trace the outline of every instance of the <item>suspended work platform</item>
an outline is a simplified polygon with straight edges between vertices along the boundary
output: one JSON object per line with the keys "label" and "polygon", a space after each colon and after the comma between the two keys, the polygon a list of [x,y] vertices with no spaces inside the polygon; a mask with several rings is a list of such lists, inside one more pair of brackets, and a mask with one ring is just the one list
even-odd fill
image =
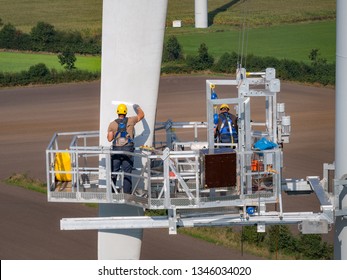
{"label": "suspended work platform", "polygon": [[[67,230],[136,228],[168,228],[170,233],[176,233],[177,227],[257,225],[259,231],[264,231],[266,225],[281,224],[298,224],[302,233],[327,233],[334,219],[334,209],[331,196],[326,183],[317,177],[309,177],[304,180],[282,179],[283,157],[283,144],[289,143],[290,129],[290,117],[285,115],[284,103],[277,103],[277,95],[280,90],[280,82],[275,76],[275,69],[269,68],[264,72],[246,73],[245,69],[239,69],[234,80],[206,80],[206,99],[207,121],[199,122],[183,122],[177,123],[170,121],[156,124],[156,133],[164,138],[156,137],[152,147],[137,147],[133,154],[137,168],[130,174],[122,172],[112,172],[111,163],[111,154],[126,153],[111,150],[110,147],[99,146],[99,132],[58,133],[54,135],[46,151],[48,202],[103,203],[125,204],[152,210],[167,209],[167,216],[147,217],[110,217],[62,219],[61,228]],[[237,118],[238,141],[234,143],[217,143],[214,130],[218,120],[218,109],[221,104],[227,104],[234,107]],[[287,213],[283,211],[282,192],[297,193],[315,192],[321,204],[321,211],[317,213],[309,212],[301,212]],[[133,189],[131,194],[122,193],[123,175],[132,175]],[[260,119],[250,111],[253,100],[262,102],[264,114]],[[230,90],[221,99],[217,93],[219,87],[234,87],[234,95]],[[181,130],[185,131],[185,140],[178,136]],[[111,177],[117,175],[117,183],[113,184]]]}

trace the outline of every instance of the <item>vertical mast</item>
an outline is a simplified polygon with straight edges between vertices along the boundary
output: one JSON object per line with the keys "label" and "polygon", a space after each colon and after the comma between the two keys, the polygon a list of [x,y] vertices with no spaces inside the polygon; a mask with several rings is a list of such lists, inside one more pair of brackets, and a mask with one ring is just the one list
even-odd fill
{"label": "vertical mast", "polygon": [[[336,91],[336,100],[335,153],[335,179],[340,180],[347,180],[347,145],[346,141],[347,137],[347,80],[345,76],[347,72],[347,33],[346,29],[347,23],[347,1],[341,0],[337,0],[336,9]],[[340,215],[335,218],[334,254],[335,259],[347,260],[347,221],[346,216]],[[343,188],[336,202],[340,204],[340,209],[347,209],[347,202],[346,187]]]}

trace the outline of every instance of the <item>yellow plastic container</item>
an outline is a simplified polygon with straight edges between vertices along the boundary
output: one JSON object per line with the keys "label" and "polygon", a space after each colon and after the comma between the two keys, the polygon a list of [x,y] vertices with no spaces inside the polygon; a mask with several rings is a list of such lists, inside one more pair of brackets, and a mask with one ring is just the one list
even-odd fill
{"label": "yellow plastic container", "polygon": [[55,164],[54,168],[56,173],[55,177],[57,181],[61,181],[68,182],[72,180],[72,174],[70,173],[60,173],[61,171],[66,172],[72,171],[71,170],[71,158],[70,153],[66,152],[59,152],[57,153],[56,154],[55,160]]}

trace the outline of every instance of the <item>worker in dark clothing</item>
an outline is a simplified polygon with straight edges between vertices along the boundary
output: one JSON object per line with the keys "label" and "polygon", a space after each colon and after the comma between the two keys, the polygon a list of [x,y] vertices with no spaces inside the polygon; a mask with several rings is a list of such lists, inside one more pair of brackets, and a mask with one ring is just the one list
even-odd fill
{"label": "worker in dark clothing", "polygon": [[215,139],[217,139],[217,142],[222,143],[238,143],[238,130],[237,117],[229,112],[230,110],[229,106],[226,104],[222,104],[220,107],[220,112],[218,116],[218,122],[215,129]]}
{"label": "worker in dark clothing", "polygon": [[[127,117],[127,106],[124,104],[120,104],[117,109],[118,118],[113,121],[109,124],[107,136],[108,141],[111,142],[112,140],[112,149],[115,151],[121,151],[134,152],[134,126],[144,118],[144,113],[140,106],[136,104],[132,105],[137,115],[135,116]],[[132,173],[134,162],[133,156],[125,154],[114,154],[111,158],[112,168],[112,172],[119,172],[120,168],[124,172],[129,174]],[[132,179],[130,175],[125,174],[124,179],[123,192],[130,194],[132,193]],[[117,178],[116,174],[112,178],[113,183],[116,184]]]}

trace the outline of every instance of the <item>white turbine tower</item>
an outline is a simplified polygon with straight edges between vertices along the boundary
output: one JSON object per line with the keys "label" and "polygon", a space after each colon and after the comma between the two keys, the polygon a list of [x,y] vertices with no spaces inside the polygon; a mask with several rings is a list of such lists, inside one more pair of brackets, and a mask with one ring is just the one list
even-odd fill
{"label": "white turbine tower", "polygon": [[195,0],[195,27],[198,28],[207,28],[208,26],[208,0]]}
{"label": "white turbine tower", "polygon": [[[346,143],[347,135],[347,109],[347,97],[346,93],[347,87],[347,81],[345,77],[347,70],[347,35],[346,31],[347,21],[346,13],[347,9],[347,1],[341,0],[337,0],[336,11],[337,12],[336,19],[336,104],[335,149],[335,179],[340,180],[347,180],[347,147]],[[336,199],[342,215],[336,215],[335,222],[335,228],[334,253],[335,259],[340,259],[347,260],[347,215],[346,211],[347,207],[346,183],[341,182],[341,192]]]}
{"label": "white turbine tower", "polygon": [[[100,104],[100,146],[109,146],[106,136],[109,122],[116,118],[115,110],[118,103],[139,104],[145,113],[145,119],[136,126],[135,146],[152,144],[158,91],[167,6],[167,0],[103,0],[102,48],[101,93]],[[142,239],[142,229],[124,230],[98,230],[98,259],[139,259]],[[132,216],[143,215],[142,208],[132,206],[100,203],[99,217],[116,216]],[[134,115],[132,106],[128,106],[128,115]],[[100,165],[105,164],[105,160],[100,160]],[[106,177],[104,182],[100,181],[101,185],[106,183]]]}

